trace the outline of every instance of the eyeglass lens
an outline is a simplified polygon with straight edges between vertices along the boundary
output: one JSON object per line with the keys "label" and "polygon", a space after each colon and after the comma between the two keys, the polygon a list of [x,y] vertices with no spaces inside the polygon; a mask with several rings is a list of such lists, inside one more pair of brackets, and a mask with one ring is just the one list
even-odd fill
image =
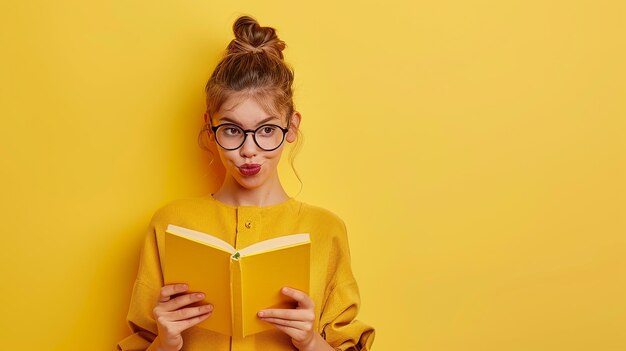
{"label": "eyeglass lens", "polygon": [[[253,135],[255,143],[262,149],[270,151],[279,147],[284,139],[284,131],[279,127],[275,125],[263,125],[256,129]],[[247,133],[241,128],[235,125],[223,125],[218,127],[215,134],[218,142],[224,149],[237,149],[244,143]]]}

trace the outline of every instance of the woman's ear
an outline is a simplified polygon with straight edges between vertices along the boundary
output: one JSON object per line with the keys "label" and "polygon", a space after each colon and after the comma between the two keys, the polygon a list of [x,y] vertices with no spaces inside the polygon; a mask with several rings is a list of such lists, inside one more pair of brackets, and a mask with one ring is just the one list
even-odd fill
{"label": "woman's ear", "polygon": [[300,113],[298,111],[294,111],[294,112],[290,118],[290,120],[289,129],[286,136],[286,140],[290,143],[291,143],[295,141],[297,137],[297,133],[301,122],[302,117]]}

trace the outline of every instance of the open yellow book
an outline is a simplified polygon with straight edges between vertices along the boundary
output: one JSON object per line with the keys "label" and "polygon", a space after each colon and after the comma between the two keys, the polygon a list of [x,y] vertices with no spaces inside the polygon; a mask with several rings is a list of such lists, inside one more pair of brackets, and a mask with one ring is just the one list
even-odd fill
{"label": "open yellow book", "polygon": [[279,237],[259,242],[242,249],[237,250],[223,240],[205,233],[169,224],[166,230],[163,264],[164,284],[187,283],[191,292],[204,292],[206,297],[204,301],[195,305],[210,303],[215,307],[212,314],[197,326],[230,336],[243,337],[274,328],[271,324],[264,322],[257,317],[257,311],[269,308],[295,308],[295,301],[281,294],[280,289],[286,286],[309,293],[310,255],[310,241],[309,234],[297,234]]}

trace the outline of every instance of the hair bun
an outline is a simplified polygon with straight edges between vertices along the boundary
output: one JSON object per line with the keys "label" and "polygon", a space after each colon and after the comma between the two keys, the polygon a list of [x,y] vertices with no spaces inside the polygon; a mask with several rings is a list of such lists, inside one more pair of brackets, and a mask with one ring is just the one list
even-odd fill
{"label": "hair bun", "polygon": [[233,26],[233,30],[235,37],[227,47],[228,54],[251,53],[256,53],[267,52],[283,59],[282,51],[286,48],[286,44],[277,37],[275,28],[269,27],[261,27],[255,19],[249,16],[240,16],[235,22]]}

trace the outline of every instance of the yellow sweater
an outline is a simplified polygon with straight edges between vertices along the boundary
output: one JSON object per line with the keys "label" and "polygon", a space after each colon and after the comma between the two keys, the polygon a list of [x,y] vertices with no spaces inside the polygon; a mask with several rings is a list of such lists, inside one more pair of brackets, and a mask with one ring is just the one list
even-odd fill
{"label": "yellow sweater", "polygon": [[[349,248],[345,225],[342,220],[329,211],[303,203],[292,198],[280,204],[262,207],[254,206],[231,206],[214,199],[211,195],[200,197],[176,200],[158,210],[150,222],[141,255],[138,272],[133,289],[127,320],[133,333],[118,344],[118,350],[152,350],[151,344],[158,332],[152,312],[158,298],[163,282],[159,252],[163,251],[164,233],[168,223],[216,235],[238,249],[269,238],[304,232],[311,234],[311,257],[310,296],[315,303],[316,323],[315,328],[332,347],[341,350],[370,350],[374,339],[374,329],[356,319],[360,303],[359,291],[351,269]],[[197,327],[193,327],[183,332],[184,350],[222,351],[227,350],[243,351],[250,350],[295,350],[289,337],[277,329],[253,335],[242,339],[232,338]]]}

